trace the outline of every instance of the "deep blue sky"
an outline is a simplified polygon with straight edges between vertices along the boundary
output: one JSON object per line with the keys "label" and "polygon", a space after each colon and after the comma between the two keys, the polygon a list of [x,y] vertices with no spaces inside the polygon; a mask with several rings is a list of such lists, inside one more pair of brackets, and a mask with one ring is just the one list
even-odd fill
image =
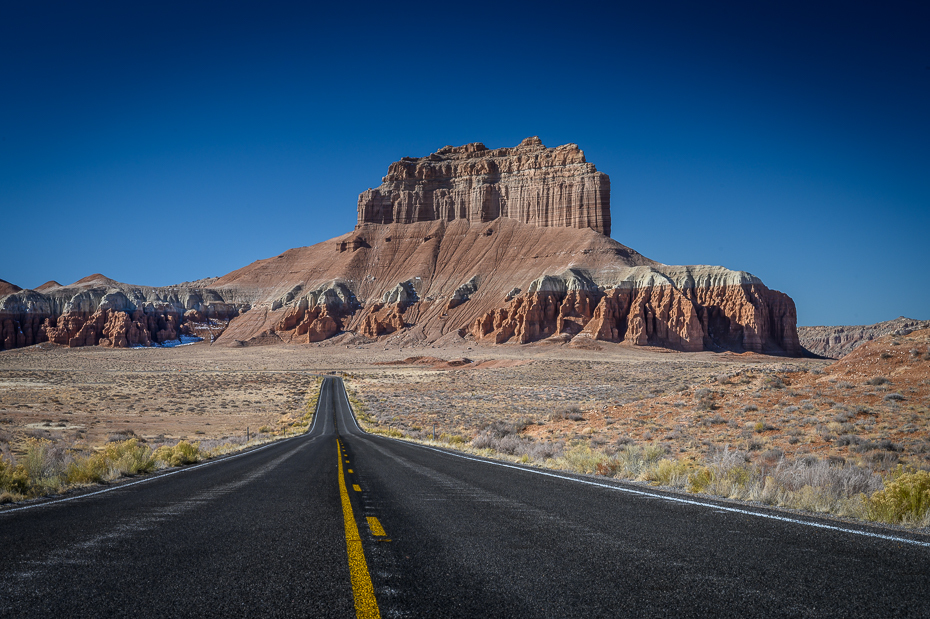
{"label": "deep blue sky", "polygon": [[800,325],[871,323],[899,316],[930,319],[930,14],[927,3],[774,2],[589,4],[421,3],[218,3],[132,2],[48,3],[36,1],[0,5],[0,278],[31,288],[51,279],[67,284],[96,271],[132,284],[165,285],[228,272],[256,260],[343,234],[355,225],[357,193],[379,184],[389,164],[403,156],[424,156],[445,145],[480,141],[494,149],[537,134],[548,147],[574,141],[612,182],[613,238],[666,264],[716,264],[751,272],[796,300]]}

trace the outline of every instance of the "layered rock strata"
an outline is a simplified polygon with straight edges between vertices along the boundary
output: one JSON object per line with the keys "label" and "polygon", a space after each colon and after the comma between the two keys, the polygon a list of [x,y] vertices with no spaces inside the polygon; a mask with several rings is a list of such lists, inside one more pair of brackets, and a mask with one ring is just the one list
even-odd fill
{"label": "layered rock strata", "polygon": [[447,146],[424,158],[406,157],[392,164],[380,187],[361,193],[358,202],[358,224],[411,223],[436,220],[450,221],[462,219],[472,223],[486,223],[501,217],[507,217],[533,226],[589,228],[608,236],[611,231],[609,178],[585,160],[584,154],[574,143],[547,149],[537,137],[531,137],[512,148],[489,149],[479,142],[457,147]]}
{"label": "layered rock strata", "polygon": [[799,339],[803,348],[815,355],[832,358],[841,358],[866,343],[887,335],[894,335],[903,336],[917,330],[930,328],[930,321],[911,319],[902,316],[893,320],[867,325],[839,326],[815,326],[798,328]]}
{"label": "layered rock strata", "polygon": [[9,349],[47,342],[73,347],[100,345],[111,347],[148,346],[178,339],[181,334],[213,339],[218,338],[230,320],[249,308],[249,303],[227,303],[220,294],[208,289],[182,287],[156,288],[122,284],[98,274],[90,276],[68,286],[61,286],[51,282],[36,290],[20,290],[0,297],[0,349]]}
{"label": "layered rock strata", "polygon": [[433,342],[450,336],[471,338],[484,343],[526,343],[549,339],[560,341],[583,338],[641,346],[661,346],[683,351],[730,350],[799,355],[794,304],[787,295],[767,289],[761,281],[748,273],[707,266],[676,267],[659,264],[592,230],[533,227],[505,217],[482,225],[461,220],[385,225],[366,224],[334,242],[359,238],[365,245],[351,252],[332,252],[333,242],[291,250],[274,259],[261,261],[218,280],[213,286],[245,288],[270,279],[273,273],[293,273],[301,288],[280,286],[273,302],[260,302],[254,310],[232,322],[219,342],[303,341],[294,323],[302,308],[319,304],[306,291],[335,285],[334,280],[353,293],[334,296],[327,312],[334,317],[339,329],[372,338],[392,338],[399,343]]}

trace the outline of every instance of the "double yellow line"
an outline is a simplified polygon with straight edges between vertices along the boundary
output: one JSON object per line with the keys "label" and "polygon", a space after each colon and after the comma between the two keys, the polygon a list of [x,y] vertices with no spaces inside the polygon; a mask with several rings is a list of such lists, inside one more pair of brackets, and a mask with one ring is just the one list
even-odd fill
{"label": "double yellow line", "polygon": [[337,438],[338,472],[340,493],[344,517],[346,542],[351,581],[357,618],[364,619],[380,618],[380,614],[359,533],[346,486],[343,464],[343,451],[341,443]]}

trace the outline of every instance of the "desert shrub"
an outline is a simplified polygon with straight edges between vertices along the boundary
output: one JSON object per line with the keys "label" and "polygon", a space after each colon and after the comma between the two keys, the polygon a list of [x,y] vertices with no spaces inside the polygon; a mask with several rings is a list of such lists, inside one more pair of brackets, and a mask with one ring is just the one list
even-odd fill
{"label": "desert shrub", "polygon": [[573,421],[580,421],[584,419],[581,409],[577,406],[573,406],[569,407],[563,408],[553,412],[549,415],[550,419],[555,420],[565,419]]}
{"label": "desert shrub", "polygon": [[762,453],[760,457],[764,462],[773,463],[780,461],[784,458],[784,453],[782,450],[775,448],[777,449],[770,449]]}
{"label": "desert shrub", "polygon": [[782,378],[776,375],[768,375],[763,378],[762,383],[762,389],[781,389],[785,388],[786,384]]}
{"label": "desert shrub", "polygon": [[111,476],[126,475],[134,475],[154,470],[156,463],[152,450],[139,442],[136,438],[123,441],[110,443],[95,455],[105,461]]}
{"label": "desert shrub", "polygon": [[892,523],[914,523],[930,519],[930,472],[924,470],[906,472],[900,465],[893,477],[893,481],[887,484],[884,489],[873,494],[868,500],[868,518],[875,520]]}
{"label": "desert shrub", "polygon": [[902,394],[894,392],[896,393],[890,393],[886,394],[883,398],[884,401],[902,401],[906,399]]}
{"label": "desert shrub", "polygon": [[687,488],[689,492],[696,493],[704,492],[713,480],[713,472],[708,467],[698,467],[690,472],[687,481]]}
{"label": "desert shrub", "polygon": [[878,386],[892,383],[891,382],[890,379],[882,376],[877,376],[879,377],[874,377],[865,382],[866,384],[872,386]]}
{"label": "desert shrub", "polygon": [[862,493],[873,492],[881,487],[881,478],[870,469],[852,465],[832,465],[827,461],[811,458],[797,460],[793,462],[783,462],[772,474],[778,483],[791,491],[796,491],[806,486],[815,487],[835,498],[850,498]]}
{"label": "desert shrub", "polygon": [[168,446],[163,446],[157,449],[154,454],[154,459],[163,462],[169,466],[180,466],[186,464],[190,464],[199,461],[200,457],[199,449],[201,443],[190,443],[186,441],[181,441],[172,447]]}
{"label": "desert shrub", "polygon": [[586,445],[578,445],[564,452],[559,460],[560,467],[571,471],[588,474],[593,474],[598,472],[599,464],[603,466],[609,459],[605,454],[594,450]]}
{"label": "desert shrub", "polygon": [[125,475],[134,475],[151,471],[155,469],[157,462],[155,455],[150,448],[141,444],[138,439],[134,438],[128,440],[108,443],[101,450],[74,459],[68,466],[66,473],[68,483],[95,483]]}
{"label": "desert shrub", "polygon": [[846,389],[850,389],[854,387],[853,383],[846,381],[842,381],[838,383],[837,387],[839,388]]}
{"label": "desert shrub", "polygon": [[758,407],[754,404],[748,404],[743,407],[743,412],[751,412],[758,411]]}
{"label": "desert shrub", "polygon": [[715,398],[715,393],[709,389],[703,388],[696,391],[694,395],[697,410],[704,411],[715,410],[717,407],[714,400]]}
{"label": "desert shrub", "polygon": [[30,493],[37,496],[45,493],[58,491],[66,481],[66,468],[72,459],[64,446],[41,439],[31,438],[27,440],[26,452],[20,460],[20,464],[27,474],[30,486]]}
{"label": "desert shrub", "polygon": [[677,487],[681,487],[687,485],[691,468],[686,461],[663,458],[657,462],[655,467],[648,469],[643,476],[646,481],[650,481],[660,485]]}
{"label": "desert shrub", "polygon": [[647,469],[653,466],[666,455],[665,449],[657,445],[638,446],[632,445],[627,445],[617,451],[613,458],[616,464],[616,471],[619,476],[633,479],[641,477]]}
{"label": "desert shrub", "polygon": [[546,441],[533,442],[524,454],[536,461],[542,462],[543,461],[560,457],[562,455],[563,443],[554,443]]}
{"label": "desert shrub", "polygon": [[861,437],[851,434],[843,434],[838,437],[836,441],[836,445],[838,446],[859,445],[862,441]]}
{"label": "desert shrub", "polygon": [[890,353],[886,351],[881,353],[880,356],[881,359],[888,359],[893,357],[894,356]]}
{"label": "desert shrub", "polygon": [[772,430],[776,430],[776,427],[763,420],[761,420],[756,422],[753,426],[753,430],[757,433],[761,433]]}
{"label": "desert shrub", "polygon": [[[15,495],[25,495],[29,488],[29,479],[28,474],[23,466],[16,466],[12,463],[1,457],[0,458],[0,494]],[[8,496],[8,500],[12,500],[13,496]]]}
{"label": "desert shrub", "polygon": [[69,483],[78,484],[89,484],[103,482],[108,472],[108,468],[105,461],[101,458],[91,456],[89,457],[79,458],[70,463],[66,471],[67,478]]}

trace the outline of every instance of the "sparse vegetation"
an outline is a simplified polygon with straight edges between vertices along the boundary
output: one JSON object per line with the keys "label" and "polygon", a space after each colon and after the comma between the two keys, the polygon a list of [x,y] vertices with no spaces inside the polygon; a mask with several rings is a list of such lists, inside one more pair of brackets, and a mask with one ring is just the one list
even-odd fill
{"label": "sparse vegetation", "polygon": [[868,500],[868,517],[874,520],[892,523],[903,523],[930,526],[930,472],[923,470],[908,470],[900,465],[893,475],[891,481],[881,490],[873,494]]}

